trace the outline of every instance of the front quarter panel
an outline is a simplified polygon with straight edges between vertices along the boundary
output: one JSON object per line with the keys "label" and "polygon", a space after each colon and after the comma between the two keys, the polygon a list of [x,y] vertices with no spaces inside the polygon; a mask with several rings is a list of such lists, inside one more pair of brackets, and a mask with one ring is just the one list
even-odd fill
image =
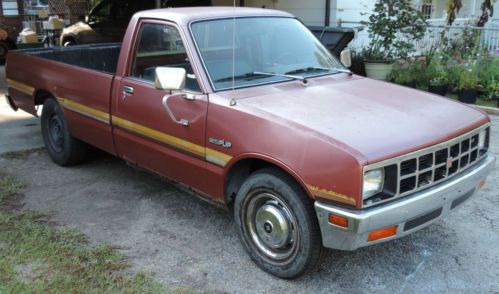
{"label": "front quarter panel", "polygon": [[[360,207],[361,181],[362,167],[366,160],[360,155],[347,147],[336,142],[331,138],[299,125],[279,118],[269,113],[247,106],[240,100],[232,107],[229,100],[215,94],[210,96],[210,104],[208,112],[207,131],[207,148],[217,153],[219,158],[223,158],[222,154],[226,154],[225,170],[228,171],[230,167],[241,158],[253,157],[266,160],[277,165],[285,170],[299,182],[311,198],[334,202],[353,207]],[[215,140],[226,142],[225,147],[214,144]]]}

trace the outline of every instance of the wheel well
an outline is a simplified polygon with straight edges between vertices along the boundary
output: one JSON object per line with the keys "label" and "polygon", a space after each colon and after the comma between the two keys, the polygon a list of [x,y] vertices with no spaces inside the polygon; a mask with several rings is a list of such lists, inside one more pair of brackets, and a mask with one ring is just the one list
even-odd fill
{"label": "wheel well", "polygon": [[[234,164],[230,169],[227,175],[225,182],[225,201],[226,205],[230,206],[233,202],[237,193],[244,182],[251,174],[261,169],[269,167],[274,167],[279,169],[288,174],[288,172],[277,165],[267,161],[259,159],[253,158],[246,158],[248,159],[243,159]],[[289,175],[293,178],[295,177]]]}
{"label": "wheel well", "polygon": [[49,98],[54,96],[49,92],[45,90],[38,90],[35,95],[35,99],[34,104],[37,105],[42,105],[48,97]]}

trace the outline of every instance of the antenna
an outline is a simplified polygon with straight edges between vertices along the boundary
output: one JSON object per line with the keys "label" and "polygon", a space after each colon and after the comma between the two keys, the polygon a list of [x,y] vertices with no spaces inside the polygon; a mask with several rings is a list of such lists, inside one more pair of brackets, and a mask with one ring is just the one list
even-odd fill
{"label": "antenna", "polygon": [[235,51],[236,31],[236,0],[233,0],[233,24],[232,45],[232,94],[232,98],[230,104],[230,106],[234,106],[236,105],[235,94]]}

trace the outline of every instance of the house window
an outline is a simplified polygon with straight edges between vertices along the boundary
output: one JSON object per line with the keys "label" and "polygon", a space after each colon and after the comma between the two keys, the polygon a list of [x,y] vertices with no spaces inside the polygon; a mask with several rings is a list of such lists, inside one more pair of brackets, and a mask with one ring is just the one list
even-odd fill
{"label": "house window", "polygon": [[18,16],[19,14],[19,12],[17,0],[4,0],[2,3],[2,12],[3,16]]}
{"label": "house window", "polygon": [[432,0],[423,0],[422,8],[421,9],[423,14],[425,18],[426,19],[430,19],[432,16]]}

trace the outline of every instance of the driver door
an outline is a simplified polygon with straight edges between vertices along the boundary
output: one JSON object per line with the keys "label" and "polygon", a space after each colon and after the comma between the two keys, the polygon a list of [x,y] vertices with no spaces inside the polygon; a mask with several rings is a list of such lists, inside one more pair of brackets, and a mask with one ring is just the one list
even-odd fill
{"label": "driver door", "polygon": [[[201,93],[177,27],[160,21],[144,20],[140,25],[132,58],[129,64],[128,74],[119,81],[119,88],[115,92],[112,121],[117,152],[124,159],[174,180],[198,189],[203,186],[204,178],[199,172],[199,167],[205,164],[205,135],[207,108],[208,104],[207,96]],[[186,87],[184,91],[190,93],[189,98],[195,99],[186,99],[181,96],[172,96],[164,103],[165,96],[171,94],[169,91],[155,89],[155,68],[160,67],[180,67],[185,69],[187,73]],[[177,119],[188,121],[187,125],[176,122],[169,116],[168,109]]]}

